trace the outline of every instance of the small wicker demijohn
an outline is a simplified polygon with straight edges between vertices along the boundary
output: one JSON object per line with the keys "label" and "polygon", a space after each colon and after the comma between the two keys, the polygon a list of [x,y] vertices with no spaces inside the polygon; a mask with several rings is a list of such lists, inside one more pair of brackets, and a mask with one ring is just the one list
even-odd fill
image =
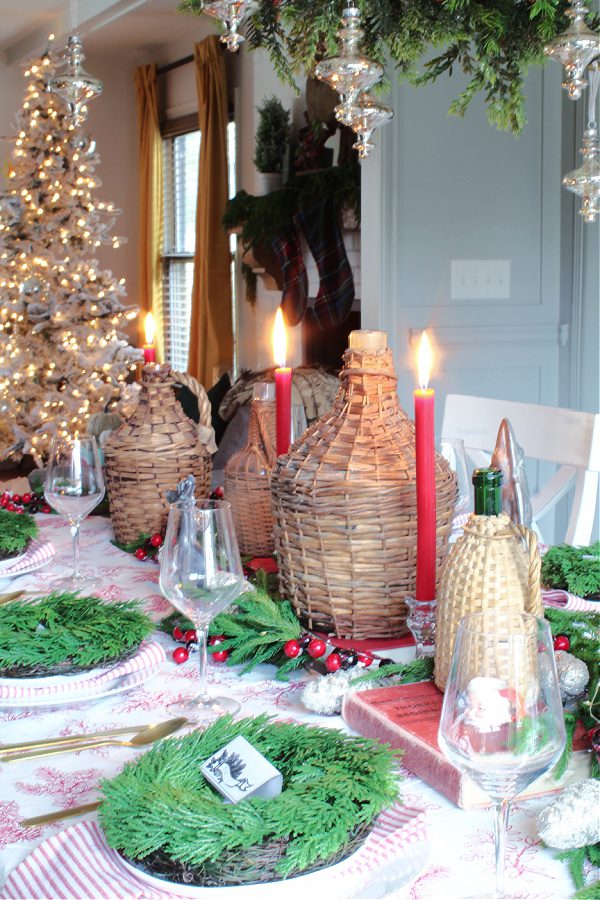
{"label": "small wicker demijohn", "polygon": [[[514,524],[506,514],[501,512],[500,488],[502,477],[497,469],[480,469],[475,471],[473,480],[476,485],[476,510],[477,506],[477,479],[490,481],[497,475],[496,491],[498,499],[495,507],[478,514],[472,514],[445,561],[437,593],[435,660],[434,679],[439,689],[444,690],[448,676],[458,623],[463,616],[488,609],[523,612],[542,617],[543,611],[540,587],[540,562],[536,535],[524,526]],[[474,674],[492,674],[482,668],[481,659],[472,662]]]}
{"label": "small wicker demijohn", "polygon": [[[171,371],[169,365],[150,365],[143,367],[139,404],[133,414],[105,443],[106,477],[113,526],[117,542],[126,543],[136,541],[141,533],[163,532],[170,506],[164,493],[169,489],[175,489],[180,481],[191,473],[195,476],[197,499],[204,499],[210,490],[211,472],[211,455],[214,439],[210,423],[210,404],[203,387],[192,377]],[[185,384],[198,398],[200,414],[199,426],[186,416],[175,395],[175,384]]]}
{"label": "small wicker demijohn", "polygon": [[275,441],[275,409],[273,384],[260,382],[254,385],[254,394],[251,406],[247,444],[230,458],[225,466],[224,477],[225,497],[230,503],[240,551],[255,556],[271,555],[274,551],[273,529],[274,525],[271,498],[271,471],[276,460]]}
{"label": "small wicker demijohn", "polygon": [[[279,458],[272,475],[276,544],[282,593],[291,600],[300,619],[309,628],[331,632],[342,637],[365,638],[398,636],[406,632],[406,595],[414,591],[416,560],[416,505],[414,425],[399,405],[392,357],[385,332],[352,331],[340,375],[341,387],[332,409],[312,425],[286,456]],[[446,552],[456,494],[455,476],[444,459],[436,455],[437,531],[437,563],[439,567]]]}

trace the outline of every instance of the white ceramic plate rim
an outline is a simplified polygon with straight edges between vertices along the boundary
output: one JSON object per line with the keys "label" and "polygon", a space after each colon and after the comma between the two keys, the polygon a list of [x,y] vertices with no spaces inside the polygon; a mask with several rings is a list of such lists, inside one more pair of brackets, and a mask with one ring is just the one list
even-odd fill
{"label": "white ceramic plate rim", "polygon": [[16,556],[0,561],[0,573],[7,569],[11,568],[26,557],[29,551],[29,547],[27,550],[23,552]]}
{"label": "white ceramic plate rim", "polygon": [[0,709],[30,708],[48,708],[60,706],[76,705],[83,702],[92,701],[124,692],[140,685],[156,675],[162,667],[164,660],[160,660],[148,667],[126,675],[118,676],[114,681],[107,684],[102,684],[100,689],[91,687],[81,692],[68,692],[63,695],[60,694],[35,698],[31,697],[25,698],[16,697],[6,698],[0,698]]}

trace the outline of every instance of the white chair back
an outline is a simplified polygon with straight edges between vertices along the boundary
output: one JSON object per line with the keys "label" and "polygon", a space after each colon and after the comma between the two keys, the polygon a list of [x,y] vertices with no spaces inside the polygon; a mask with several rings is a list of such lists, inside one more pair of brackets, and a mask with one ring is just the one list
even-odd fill
{"label": "white chair back", "polygon": [[534,524],[546,513],[574,486],[575,490],[567,531],[564,540],[568,544],[584,546],[589,545],[597,515],[597,502],[600,465],[600,415],[553,407],[465,395],[448,394],[445,403],[442,432],[446,437],[462,438],[469,456],[478,464],[489,465],[501,419],[508,418],[526,457],[553,463],[560,466],[532,498]]}

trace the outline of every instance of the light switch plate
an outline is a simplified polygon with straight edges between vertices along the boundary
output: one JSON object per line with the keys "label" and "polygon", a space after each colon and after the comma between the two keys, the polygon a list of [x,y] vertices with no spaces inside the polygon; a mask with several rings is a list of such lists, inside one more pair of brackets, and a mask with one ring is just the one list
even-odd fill
{"label": "light switch plate", "polygon": [[451,300],[510,300],[511,260],[452,260],[451,267]]}

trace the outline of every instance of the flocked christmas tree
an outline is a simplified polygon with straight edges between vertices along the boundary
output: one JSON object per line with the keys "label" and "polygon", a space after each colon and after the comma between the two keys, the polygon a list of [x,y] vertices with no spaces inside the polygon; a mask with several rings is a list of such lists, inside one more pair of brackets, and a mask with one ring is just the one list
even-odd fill
{"label": "flocked christmas tree", "polygon": [[130,370],[134,368],[141,352],[130,346],[122,332],[125,321],[136,317],[138,310],[124,305],[125,285],[93,259],[96,248],[106,243],[117,247],[122,239],[109,235],[118,211],[112,204],[95,200],[94,191],[101,185],[95,170],[100,160],[90,136],[72,124],[66,105],[46,88],[56,64],[49,51],[25,70],[27,88],[23,105],[17,116],[14,146],[7,173],[9,186],[0,193],[0,457],[18,459],[29,451],[39,464],[45,458],[53,435],[85,431],[87,418],[118,400]]}

